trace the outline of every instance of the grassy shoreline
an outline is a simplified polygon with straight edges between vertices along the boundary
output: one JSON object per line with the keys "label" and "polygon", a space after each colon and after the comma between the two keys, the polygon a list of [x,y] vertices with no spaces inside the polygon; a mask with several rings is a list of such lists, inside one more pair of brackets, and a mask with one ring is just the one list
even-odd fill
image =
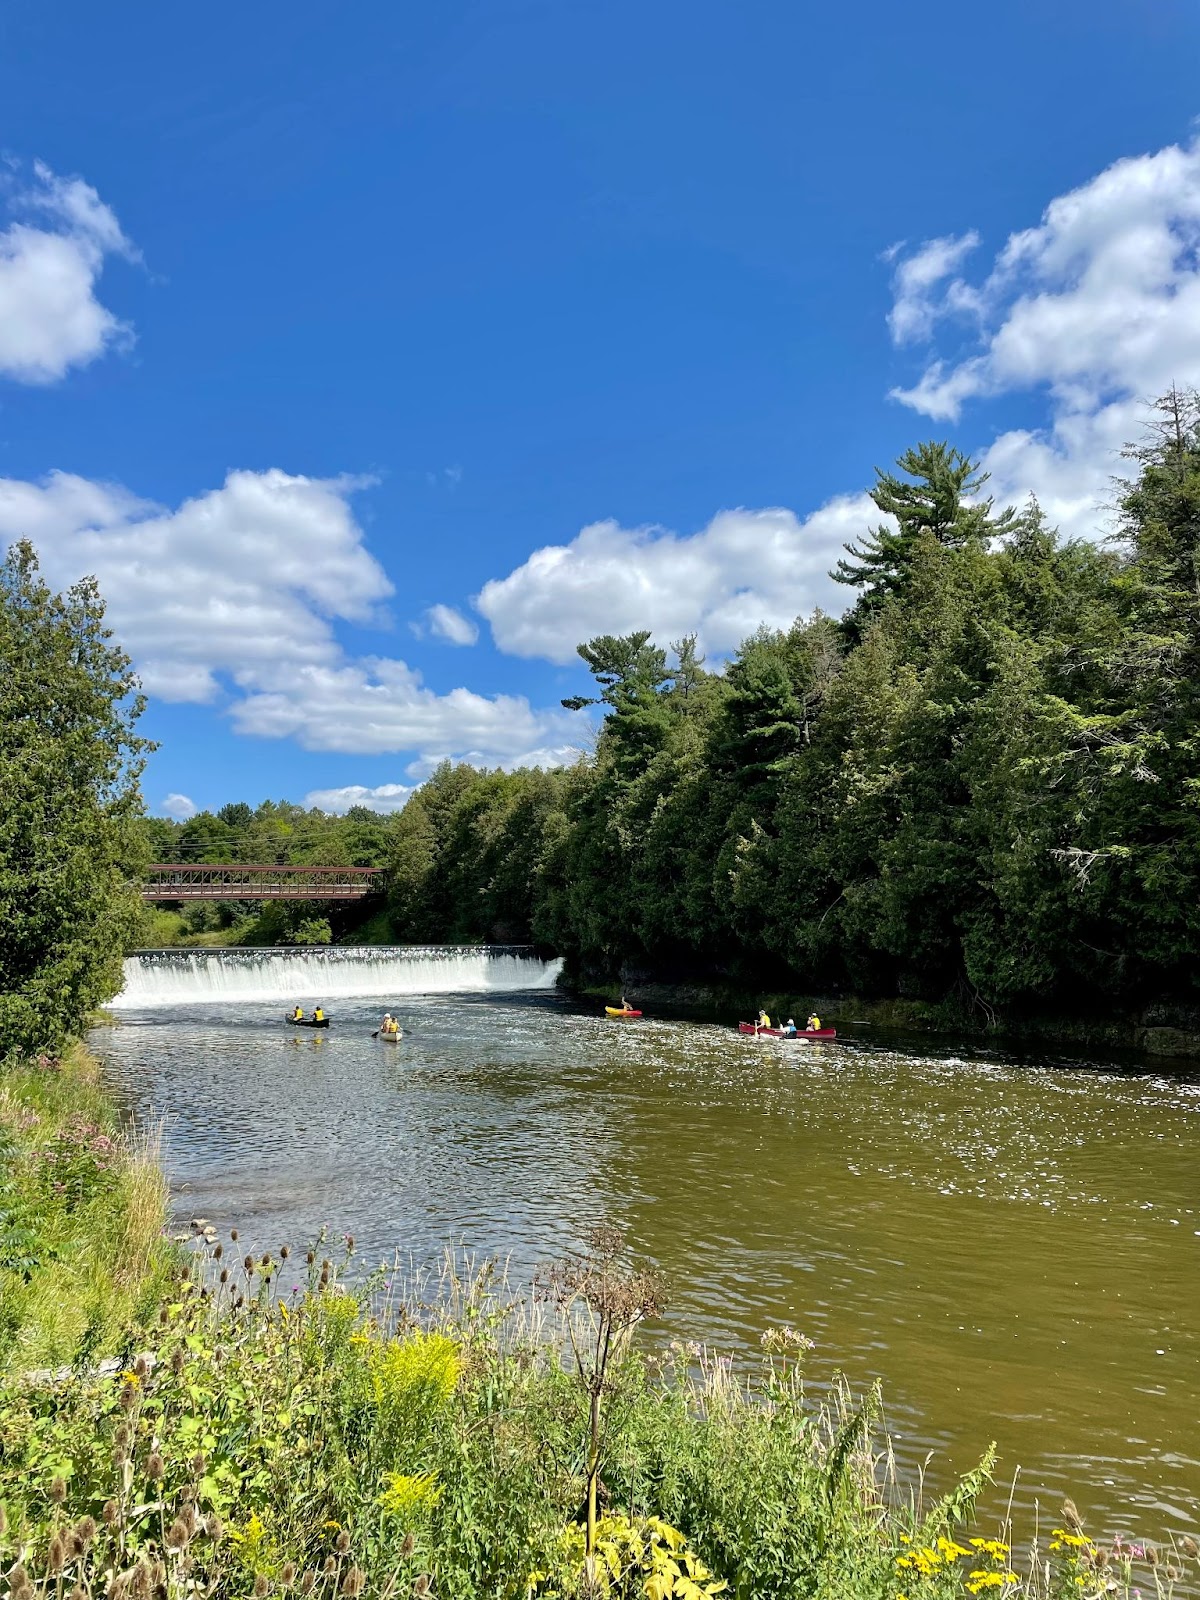
{"label": "grassy shoreline", "polygon": [[311,1251],[292,1290],[288,1251],[240,1259],[236,1231],[226,1243],[198,1240],[202,1274],[180,1273],[144,1348],[124,1372],[0,1392],[0,1560],[14,1596],[107,1594],[117,1600],[316,1596],[320,1600],[433,1596],[461,1600],[637,1596],[649,1600],[951,1600],[995,1592],[1039,1600],[1184,1593],[1197,1568],[1188,1539],[1163,1551],[1089,1539],[1072,1506],[1051,1529],[978,1528],[973,1506],[990,1473],[986,1460],[933,1502],[897,1482],[873,1396],[810,1398],[802,1378],[806,1341],[787,1328],[769,1333],[758,1369],[743,1379],[726,1362],[680,1345],[664,1358],[640,1357],[630,1339],[657,1293],[604,1246],[543,1277],[539,1302],[515,1302],[487,1277],[447,1265],[439,1282],[401,1285],[378,1278],[355,1290],[341,1278],[350,1256]]}
{"label": "grassy shoreline", "polygon": [[154,1316],[170,1265],[171,1249],[162,1235],[167,1214],[167,1192],[154,1141],[124,1130],[97,1060],[77,1041],[59,1057],[43,1055],[0,1072],[0,1372],[98,1359],[118,1352],[145,1321]]}

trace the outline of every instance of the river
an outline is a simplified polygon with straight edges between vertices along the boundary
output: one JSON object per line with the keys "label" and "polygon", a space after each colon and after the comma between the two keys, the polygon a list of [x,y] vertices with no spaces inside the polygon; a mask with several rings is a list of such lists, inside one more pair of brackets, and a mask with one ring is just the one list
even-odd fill
{"label": "river", "polygon": [[[1004,1481],[1021,1465],[1016,1501],[1056,1507],[1072,1493],[1094,1533],[1196,1531],[1200,1501],[1200,1081],[1148,1067],[1018,1061],[997,1051],[896,1042],[837,1016],[838,1042],[811,1047],[739,1036],[730,1027],[673,1020],[612,1021],[568,1002],[554,989],[555,968],[512,952],[193,952],[132,957],[116,1021],[92,1036],[125,1103],[141,1118],[167,1117],[166,1161],[178,1216],[204,1215],[257,1250],[352,1231],[362,1260],[434,1259],[449,1241],[507,1261],[518,1283],[601,1216],[626,1226],[633,1249],[662,1267],[673,1293],[662,1336],[702,1339],[727,1350],[750,1351],[766,1326],[787,1322],[816,1341],[809,1368],[818,1384],[842,1369],[856,1386],[880,1378],[898,1456],[911,1471],[932,1451],[935,1482],[969,1466],[995,1438]],[[323,1002],[335,1020],[324,1035],[283,1026],[283,1007]],[[406,1036],[398,1046],[370,1039],[385,1004],[399,1014]]]}

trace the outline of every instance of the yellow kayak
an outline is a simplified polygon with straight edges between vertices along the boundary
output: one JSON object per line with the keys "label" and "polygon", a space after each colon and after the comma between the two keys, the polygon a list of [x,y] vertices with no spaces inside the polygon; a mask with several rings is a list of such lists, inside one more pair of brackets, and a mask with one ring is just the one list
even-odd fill
{"label": "yellow kayak", "polygon": [[611,1017],[621,1017],[634,1018],[642,1016],[642,1011],[632,1008],[617,1008],[606,1005],[605,1010],[606,1014]]}

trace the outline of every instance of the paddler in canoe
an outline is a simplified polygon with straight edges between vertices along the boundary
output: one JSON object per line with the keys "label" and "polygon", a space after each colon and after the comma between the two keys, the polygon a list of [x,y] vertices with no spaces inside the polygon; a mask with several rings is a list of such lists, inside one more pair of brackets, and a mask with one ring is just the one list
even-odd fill
{"label": "paddler in canoe", "polygon": [[807,1032],[815,1033],[820,1032],[822,1027],[821,1020],[815,1012],[809,1015],[805,1027]]}
{"label": "paddler in canoe", "polygon": [[302,1023],[304,1020],[304,1014],[303,1009],[298,1003],[294,1008],[289,1020],[294,1023]]}

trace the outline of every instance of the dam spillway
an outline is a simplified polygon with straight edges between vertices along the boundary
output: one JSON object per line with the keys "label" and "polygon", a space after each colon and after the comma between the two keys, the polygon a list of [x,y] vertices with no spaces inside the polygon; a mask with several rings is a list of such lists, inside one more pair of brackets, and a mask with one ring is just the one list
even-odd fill
{"label": "dam spillway", "polygon": [[561,969],[561,960],[538,958],[529,947],[511,946],[364,946],[175,948],[135,952],[124,960],[124,989],[109,1005],[116,1010],[275,1000],[328,1004],[340,998],[451,993],[510,992],[553,989]]}

